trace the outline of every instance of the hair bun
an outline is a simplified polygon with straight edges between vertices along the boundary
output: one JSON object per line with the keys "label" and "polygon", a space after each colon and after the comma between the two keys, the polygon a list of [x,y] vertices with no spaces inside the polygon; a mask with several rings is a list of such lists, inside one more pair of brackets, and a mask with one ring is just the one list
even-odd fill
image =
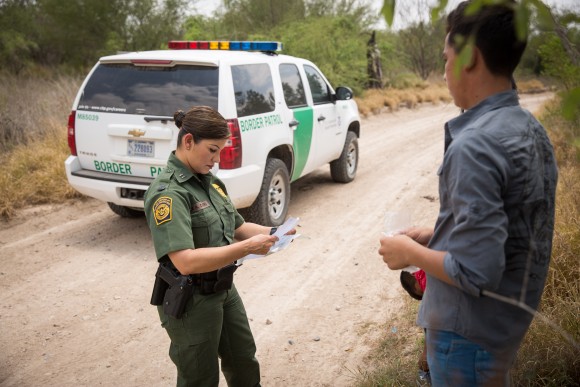
{"label": "hair bun", "polygon": [[174,113],[174,121],[176,126],[181,129],[183,122],[184,117],[185,119],[185,113],[181,110],[179,110]]}

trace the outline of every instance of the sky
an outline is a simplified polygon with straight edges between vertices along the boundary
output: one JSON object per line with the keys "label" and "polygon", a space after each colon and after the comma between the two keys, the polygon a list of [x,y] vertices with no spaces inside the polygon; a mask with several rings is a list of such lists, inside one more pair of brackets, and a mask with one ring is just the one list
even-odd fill
{"label": "sky", "polygon": [[[208,16],[212,16],[215,10],[222,4],[222,0],[196,0],[194,8],[196,13]],[[580,0],[543,0],[548,5],[560,9],[571,9],[580,10]],[[436,0],[397,0],[397,9],[402,8],[416,9],[418,7],[415,5],[419,1],[425,2],[429,4],[434,4]],[[396,29],[404,27],[405,23],[400,13],[396,13],[393,28]],[[373,7],[379,13],[383,4],[383,0],[372,0]],[[449,0],[447,9],[450,10],[463,0]],[[382,17],[376,28],[381,29],[387,28],[383,18]],[[426,10],[426,15],[428,15],[428,10]],[[415,18],[419,17],[416,13]],[[285,0],[277,0],[281,2]]]}

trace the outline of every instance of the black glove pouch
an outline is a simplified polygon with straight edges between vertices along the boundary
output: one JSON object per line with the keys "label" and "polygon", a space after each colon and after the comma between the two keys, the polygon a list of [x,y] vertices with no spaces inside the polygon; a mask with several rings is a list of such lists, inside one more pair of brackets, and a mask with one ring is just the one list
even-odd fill
{"label": "black glove pouch", "polygon": [[231,289],[233,282],[233,275],[236,270],[239,267],[232,263],[232,264],[226,266],[221,268],[217,272],[217,280],[214,286],[214,291],[216,292],[224,290],[228,290]]}

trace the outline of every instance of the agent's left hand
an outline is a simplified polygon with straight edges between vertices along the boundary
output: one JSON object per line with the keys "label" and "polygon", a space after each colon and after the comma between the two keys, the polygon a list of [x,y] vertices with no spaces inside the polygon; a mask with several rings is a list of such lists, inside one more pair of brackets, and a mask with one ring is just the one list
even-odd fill
{"label": "agent's left hand", "polygon": [[383,258],[383,260],[391,270],[395,270],[402,269],[410,265],[408,261],[408,251],[414,242],[412,239],[405,235],[401,235],[389,236],[383,235],[380,240],[380,247],[378,252]]}
{"label": "agent's left hand", "polygon": [[246,248],[246,255],[251,254],[264,255],[268,253],[270,249],[275,243],[278,239],[278,237],[271,235],[258,234],[244,241]]}

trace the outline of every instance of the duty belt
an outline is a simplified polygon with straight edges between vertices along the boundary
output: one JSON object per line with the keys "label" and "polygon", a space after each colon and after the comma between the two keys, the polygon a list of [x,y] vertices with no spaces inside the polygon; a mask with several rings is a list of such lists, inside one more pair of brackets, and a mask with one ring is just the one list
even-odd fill
{"label": "duty belt", "polygon": [[233,274],[237,268],[236,264],[231,264],[214,271],[205,273],[191,275],[195,289],[199,289],[199,294],[204,295],[213,294],[220,291],[231,289],[233,282]]}
{"label": "duty belt", "polygon": [[199,294],[204,295],[213,294],[217,292],[231,289],[233,282],[233,274],[237,268],[236,264],[232,264],[211,272],[192,275],[182,275],[172,264],[169,260],[163,260],[159,264],[155,279],[151,300],[151,305],[163,305],[163,309],[166,314],[175,318],[180,318],[188,301],[196,290],[199,289]]}

